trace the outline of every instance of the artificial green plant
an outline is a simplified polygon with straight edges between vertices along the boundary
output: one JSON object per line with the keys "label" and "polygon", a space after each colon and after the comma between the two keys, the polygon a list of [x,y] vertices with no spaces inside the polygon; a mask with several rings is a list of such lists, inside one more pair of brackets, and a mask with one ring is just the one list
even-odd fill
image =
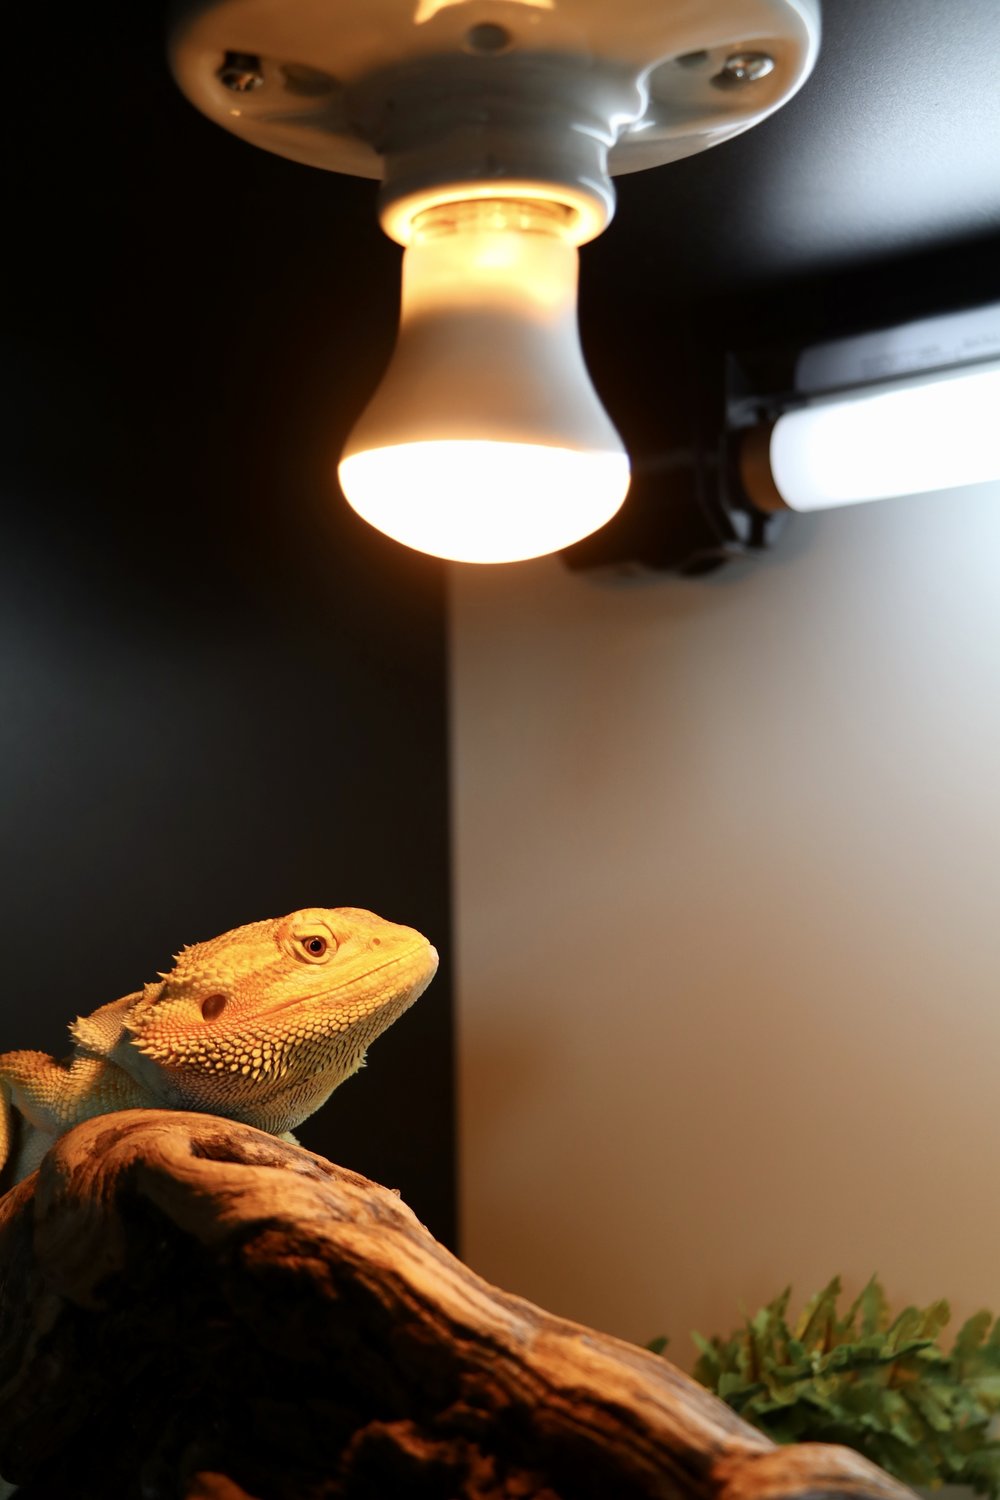
{"label": "artificial green plant", "polygon": [[788,1321],[789,1288],[727,1339],[693,1336],[700,1355],[694,1375],[741,1415],[780,1443],[819,1441],[842,1443],[859,1451],[904,1482],[915,1485],[962,1484],[1000,1500],[1000,1443],[996,1420],[1000,1409],[1000,1321],[984,1310],[967,1320],[947,1353],[938,1338],[950,1317],[949,1304],[942,1300],[923,1309],[908,1307],[892,1318],[882,1286],[874,1277],[843,1316],[837,1311],[842,1285],[837,1277],[810,1301],[793,1326]]}

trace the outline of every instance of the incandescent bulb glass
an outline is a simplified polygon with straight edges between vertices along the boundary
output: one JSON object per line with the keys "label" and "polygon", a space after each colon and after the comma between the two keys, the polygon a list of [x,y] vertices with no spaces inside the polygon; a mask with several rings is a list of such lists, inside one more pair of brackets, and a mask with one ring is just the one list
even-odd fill
{"label": "incandescent bulb glass", "polygon": [[538,556],[569,545],[606,523],[619,509],[629,485],[629,462],[620,438],[595,393],[583,361],[576,316],[578,253],[572,234],[574,212],[558,203],[526,200],[473,199],[428,208],[415,219],[404,257],[400,332],[389,368],[350,436],[338,469],[341,487],[350,504],[365,520],[400,542],[439,557],[468,562],[507,562]]}

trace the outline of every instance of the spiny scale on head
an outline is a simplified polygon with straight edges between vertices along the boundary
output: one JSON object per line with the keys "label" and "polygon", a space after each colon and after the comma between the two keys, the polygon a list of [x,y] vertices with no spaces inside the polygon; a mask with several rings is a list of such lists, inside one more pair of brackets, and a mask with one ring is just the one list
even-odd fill
{"label": "spiny scale on head", "polygon": [[250,924],[205,943],[185,946],[175,957],[175,967],[152,983],[74,1022],[74,1052],[64,1065],[40,1053],[12,1053],[0,1058],[0,1082],[26,1123],[17,1171],[32,1169],[41,1137],[49,1139],[88,1116],[134,1106],[191,1108],[233,1117],[279,1134],[294,1128],[324,1101],[335,1087],[362,1065],[366,1048],[425,990],[437,967],[437,953],[419,933],[355,908],[307,908],[280,919]]}

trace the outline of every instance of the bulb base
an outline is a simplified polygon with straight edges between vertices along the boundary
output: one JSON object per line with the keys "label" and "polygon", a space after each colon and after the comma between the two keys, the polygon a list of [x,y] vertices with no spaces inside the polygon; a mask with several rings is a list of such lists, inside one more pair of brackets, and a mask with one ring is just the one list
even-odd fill
{"label": "bulb base", "polygon": [[385,167],[378,208],[384,232],[401,244],[409,245],[415,220],[432,207],[479,198],[522,201],[533,199],[562,206],[568,213],[566,237],[578,246],[600,235],[614,214],[615,194],[608,170],[608,154],[625,124],[642,116],[646,92],[632,69],[573,58],[526,55],[507,58],[500,68],[493,58],[443,58],[393,70],[389,77],[370,80],[354,96],[361,129],[378,143]]}
{"label": "bulb base", "polygon": [[621,451],[621,440],[600,403],[587,372],[579,339],[576,305],[579,254],[572,240],[577,221],[565,205],[541,202],[474,199],[464,203],[443,203],[424,211],[411,224],[411,240],[404,254],[400,333],[386,373],[348,439],[344,454],[430,442],[480,441],[594,452]]}

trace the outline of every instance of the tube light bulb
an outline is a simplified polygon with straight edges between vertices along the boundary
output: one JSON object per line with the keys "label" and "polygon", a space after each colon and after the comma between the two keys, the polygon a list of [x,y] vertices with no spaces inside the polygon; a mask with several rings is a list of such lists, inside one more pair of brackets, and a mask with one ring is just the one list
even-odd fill
{"label": "tube light bulb", "polygon": [[1000,364],[983,366],[820,401],[779,416],[770,434],[769,459],[774,486],[785,506],[797,511],[806,511],[1000,480],[1000,444],[995,433],[1000,410]]}
{"label": "tube light bulb", "polygon": [[541,555],[569,545],[606,523],[620,507],[629,485],[629,462],[622,443],[591,384],[583,359],[576,319],[578,252],[572,235],[574,211],[551,201],[472,199],[428,208],[416,218],[404,256],[400,334],[386,374],[349,438],[338,469],[342,491],[359,516],[400,542],[436,556],[466,562],[508,562]]}

